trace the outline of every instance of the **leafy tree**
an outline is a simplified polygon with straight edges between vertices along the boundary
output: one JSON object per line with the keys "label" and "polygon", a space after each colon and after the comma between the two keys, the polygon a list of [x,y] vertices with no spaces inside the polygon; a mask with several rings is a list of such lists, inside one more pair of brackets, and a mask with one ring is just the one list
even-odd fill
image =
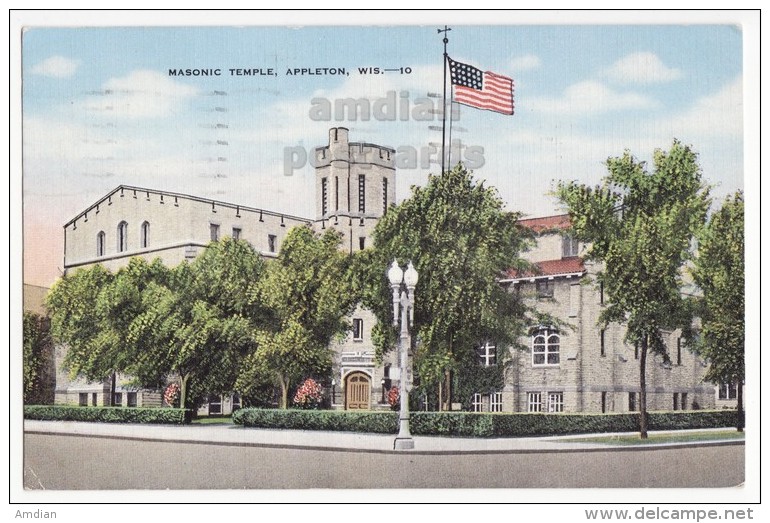
{"label": "leafy tree", "polygon": [[67,352],[63,362],[64,367],[68,369],[71,378],[81,376],[90,381],[101,381],[110,376],[114,377],[115,373],[120,371],[116,362],[117,358],[108,353],[117,346],[104,347],[103,340],[112,336],[105,332],[104,302],[101,298],[106,287],[112,284],[115,276],[100,264],[86,269],[81,269],[58,280],[47,295],[46,306],[51,317],[51,332],[55,342],[67,345]]}
{"label": "leafy tree", "polygon": [[53,360],[53,347],[50,334],[50,320],[46,317],[26,310],[23,315],[23,399],[25,404],[42,404],[52,402],[53,388],[47,389],[51,372],[48,368]]}
{"label": "leafy tree", "polygon": [[308,227],[296,227],[290,231],[284,241],[277,259],[268,264],[264,275],[251,291],[251,305],[264,308],[268,313],[265,324],[256,326],[253,336],[254,344],[252,352],[246,357],[237,383],[238,389],[248,394],[263,383],[267,376],[281,388],[280,408],[287,408],[289,389],[309,376],[327,377],[330,372],[332,354],[329,345],[333,339],[350,329],[345,317],[352,311],[357,301],[356,294],[350,281],[349,257],[339,250],[341,235],[332,229],[319,236]]}
{"label": "leafy tree", "polygon": [[209,245],[202,255],[189,264],[184,263],[172,269],[166,269],[139,279],[147,283],[143,293],[143,306],[131,318],[126,341],[133,358],[126,369],[142,383],[157,383],[171,376],[178,376],[180,381],[180,405],[190,407],[201,401],[206,393],[224,394],[233,391],[240,361],[252,344],[253,320],[260,315],[247,298],[250,286],[260,278],[264,262],[247,242],[225,238]]}
{"label": "leafy tree", "polygon": [[[718,384],[737,384],[738,411],[743,412],[742,391],[745,374],[744,347],[745,337],[744,236],[744,194],[740,191],[725,201],[720,210],[714,213],[700,238],[693,274],[695,282],[703,292],[701,309],[702,331],[695,349],[711,363],[705,379]],[[738,430],[743,430],[739,423]]]}
{"label": "leafy tree", "polygon": [[505,211],[503,202],[495,189],[478,182],[461,164],[452,170],[431,178],[425,187],[413,187],[411,197],[388,211],[378,224],[374,233],[374,249],[361,255],[362,279],[370,285],[363,291],[365,305],[375,312],[379,322],[375,328],[375,340],[380,355],[395,345],[396,331],[392,326],[392,293],[385,274],[393,258],[403,264],[411,260],[419,273],[414,318],[415,361],[421,387],[438,387],[440,408],[448,409],[451,403],[451,374],[465,362],[477,363],[472,353],[481,342],[492,339],[500,346],[514,345],[522,330],[525,310],[515,293],[509,292],[497,282],[506,270],[524,263],[518,256],[527,243],[528,233],[517,226],[518,214]]}
{"label": "leafy tree", "polygon": [[568,208],[575,234],[579,240],[592,243],[587,257],[604,263],[604,269],[599,275],[609,301],[599,318],[600,324],[621,323],[627,326],[626,340],[640,345],[639,371],[640,391],[640,436],[647,438],[646,362],[649,351],[670,361],[662,334],[663,329],[686,328],[691,324],[690,310],[681,294],[683,266],[691,257],[691,242],[703,227],[710,202],[707,189],[702,182],[696,155],[690,148],[675,140],[668,153],[657,149],[654,154],[654,172],[647,172],[645,163],[638,161],[627,151],[620,157],[607,159],[608,174],[601,185],[593,188],[574,182],[560,182],[556,194]]}

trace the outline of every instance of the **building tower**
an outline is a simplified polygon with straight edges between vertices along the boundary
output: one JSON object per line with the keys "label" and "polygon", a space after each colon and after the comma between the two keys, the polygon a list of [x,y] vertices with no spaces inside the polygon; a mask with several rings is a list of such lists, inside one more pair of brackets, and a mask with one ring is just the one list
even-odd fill
{"label": "building tower", "polygon": [[315,149],[316,194],[316,229],[332,227],[342,232],[345,251],[352,252],[371,246],[371,234],[377,222],[395,200],[395,150],[375,144],[348,142],[348,128],[338,127],[329,130],[329,145]]}

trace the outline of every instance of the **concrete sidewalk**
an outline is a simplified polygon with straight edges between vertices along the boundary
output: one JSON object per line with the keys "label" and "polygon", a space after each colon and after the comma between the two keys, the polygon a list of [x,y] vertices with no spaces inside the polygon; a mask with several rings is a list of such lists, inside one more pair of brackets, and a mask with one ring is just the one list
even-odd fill
{"label": "concrete sidewalk", "polygon": [[[513,438],[475,438],[414,436],[415,448],[409,451],[393,451],[395,435],[365,434],[345,432],[334,432],[245,428],[233,425],[189,425],[185,426],[24,420],[24,433],[52,434],[144,440],[284,448],[304,448],[318,450],[373,452],[458,453],[537,452],[578,451],[672,447],[702,445],[744,444],[744,440],[719,440],[700,442],[672,443],[657,443],[645,445],[617,446],[579,440],[582,436]],[[721,429],[702,429],[697,432],[707,430],[725,430]]]}

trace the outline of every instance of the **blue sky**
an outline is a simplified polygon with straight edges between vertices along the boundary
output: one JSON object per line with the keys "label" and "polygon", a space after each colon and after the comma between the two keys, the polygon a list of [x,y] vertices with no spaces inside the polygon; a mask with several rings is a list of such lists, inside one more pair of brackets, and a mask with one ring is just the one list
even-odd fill
{"label": "blue sky", "polygon": [[[51,284],[61,263],[61,227],[68,219],[117,185],[129,184],[192,194],[314,218],[313,167],[287,165],[287,155],[326,144],[328,127],[348,126],[351,140],[393,146],[407,164],[413,150],[421,164],[429,158],[419,149],[441,141],[439,115],[433,123],[414,118],[414,108],[439,101],[425,96],[442,90],[442,42],[436,31],[444,22],[422,26],[224,27],[27,27],[22,41],[24,198],[25,238],[25,282]],[[705,181],[714,185],[716,199],[744,187],[742,29],[735,25],[661,25],[670,21],[662,16],[649,25],[452,25],[448,52],[453,59],[514,78],[516,114],[508,116],[461,106],[452,137],[483,152],[474,173],[498,188],[509,209],[537,217],[561,211],[548,193],[556,179],[573,179],[596,184],[606,173],[602,162],[627,150],[648,161],[655,148],[667,149],[675,137],[698,151]],[[319,100],[363,99],[373,104],[390,96],[407,102],[408,112],[398,111],[396,121],[350,116],[320,121],[309,113]],[[437,164],[417,165],[397,171],[397,197],[407,197],[411,185],[424,183]],[[286,76],[287,68],[345,68],[350,75]],[[169,77],[168,69],[220,68],[221,77]],[[360,75],[358,67],[411,68],[411,74]],[[274,68],[275,76],[230,76],[228,68]]]}

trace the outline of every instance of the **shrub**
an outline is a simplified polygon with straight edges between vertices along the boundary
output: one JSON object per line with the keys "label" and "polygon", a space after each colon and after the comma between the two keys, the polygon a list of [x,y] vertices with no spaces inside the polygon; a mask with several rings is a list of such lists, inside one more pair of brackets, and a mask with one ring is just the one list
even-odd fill
{"label": "shrub", "polygon": [[24,419],[40,420],[77,421],[119,423],[175,424],[177,425],[191,423],[192,411],[188,409],[122,407],[88,407],[56,405],[52,406],[44,405],[24,406]]}
{"label": "shrub", "polygon": [[321,385],[311,378],[307,378],[297,390],[293,399],[293,404],[300,409],[318,409],[323,399],[323,391]]}
{"label": "shrub", "polygon": [[181,395],[181,391],[180,386],[176,383],[170,383],[166,388],[164,392],[163,397],[165,405],[171,407],[177,407]]}
{"label": "shrub", "polygon": [[395,434],[398,428],[398,415],[393,412],[308,411],[304,410],[291,410],[244,408],[233,413],[233,423],[249,427],[280,429],[291,429],[360,432]]}

